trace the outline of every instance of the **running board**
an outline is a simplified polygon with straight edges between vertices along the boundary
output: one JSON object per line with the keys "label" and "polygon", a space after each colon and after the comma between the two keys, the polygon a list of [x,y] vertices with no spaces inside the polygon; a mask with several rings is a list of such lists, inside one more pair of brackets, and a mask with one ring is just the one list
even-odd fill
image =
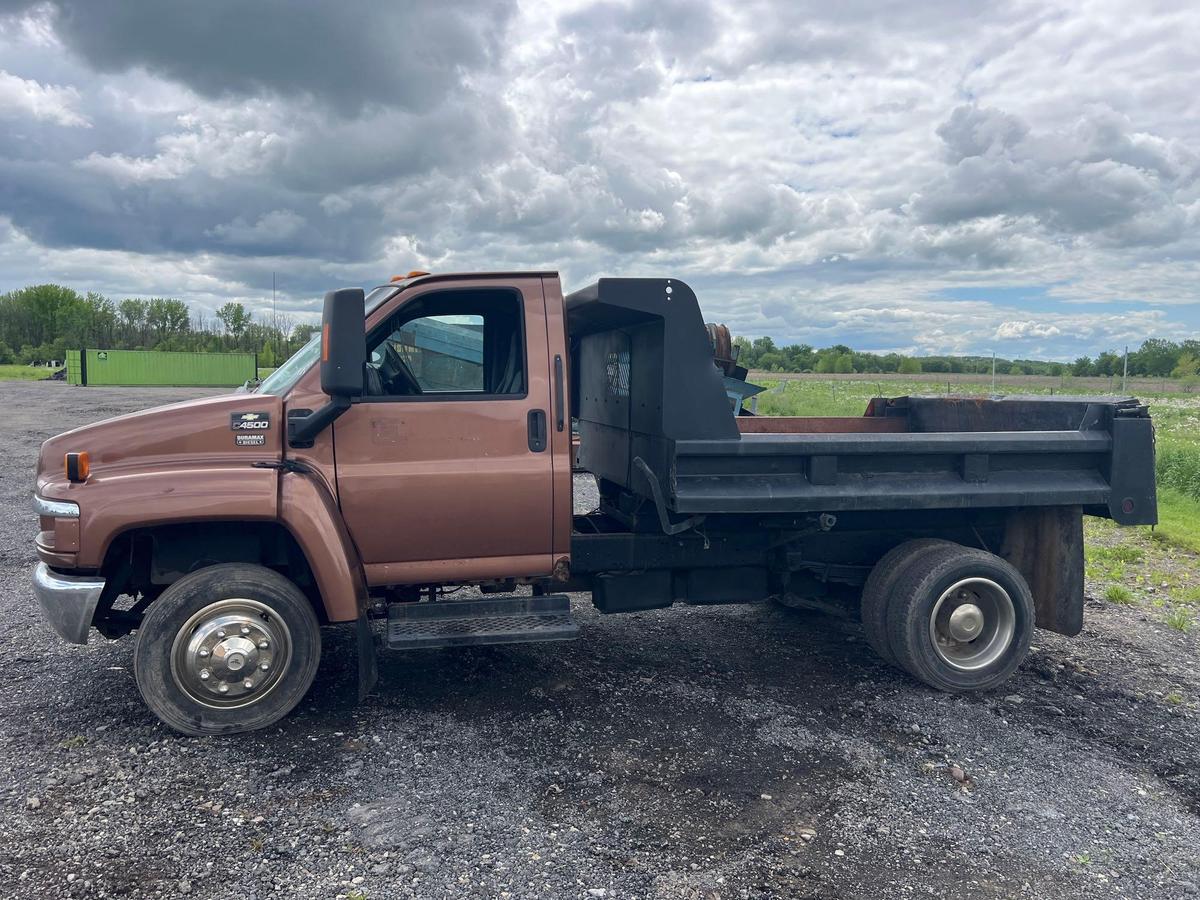
{"label": "running board", "polygon": [[569,598],[563,594],[490,600],[450,601],[392,604],[388,612],[387,645],[389,649],[411,649],[569,640],[578,636],[578,625],[571,619]]}

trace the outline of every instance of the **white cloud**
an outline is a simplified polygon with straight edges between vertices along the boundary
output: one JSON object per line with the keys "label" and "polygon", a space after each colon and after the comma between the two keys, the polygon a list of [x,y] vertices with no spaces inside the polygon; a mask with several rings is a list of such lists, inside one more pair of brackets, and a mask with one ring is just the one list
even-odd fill
{"label": "white cloud", "polygon": [[81,99],[78,91],[74,87],[44,84],[0,70],[0,115],[9,118],[29,117],[70,127],[90,127],[89,121],[77,108]]}
{"label": "white cloud", "polygon": [[152,157],[132,157],[119,153],[104,155],[94,152],[83,159],[76,162],[75,166],[82,170],[94,172],[104,175],[123,185],[153,181],[178,179],[193,168],[193,162],[180,154],[162,154]]}
{"label": "white cloud", "polygon": [[1034,337],[1041,338],[1057,336],[1062,333],[1058,327],[1052,324],[1031,320],[1003,321],[996,330],[995,335],[997,339],[1018,339]]}

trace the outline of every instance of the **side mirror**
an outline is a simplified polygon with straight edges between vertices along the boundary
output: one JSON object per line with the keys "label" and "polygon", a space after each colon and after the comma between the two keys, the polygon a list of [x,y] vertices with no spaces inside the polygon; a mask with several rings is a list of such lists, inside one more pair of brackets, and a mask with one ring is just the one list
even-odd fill
{"label": "side mirror", "polygon": [[365,294],[361,288],[347,288],[327,292],[324,299],[321,344],[320,381],[322,391],[335,398],[349,398],[363,395],[364,386],[364,369],[366,358],[365,323]]}
{"label": "side mirror", "polygon": [[331,396],[330,402],[316,410],[288,410],[288,440],[291,447],[298,448],[311,447],[317,435],[352,406],[352,398],[363,395],[366,357],[365,318],[365,297],[363,289],[341,289],[326,293],[324,300],[321,340],[320,382],[322,391]]}

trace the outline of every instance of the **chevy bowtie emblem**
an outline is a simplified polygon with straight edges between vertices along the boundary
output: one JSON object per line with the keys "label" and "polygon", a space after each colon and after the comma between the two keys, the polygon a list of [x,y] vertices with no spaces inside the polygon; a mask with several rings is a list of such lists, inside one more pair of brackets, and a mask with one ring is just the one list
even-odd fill
{"label": "chevy bowtie emblem", "polygon": [[261,417],[255,413],[244,413],[241,417],[241,421],[254,421],[259,419]]}

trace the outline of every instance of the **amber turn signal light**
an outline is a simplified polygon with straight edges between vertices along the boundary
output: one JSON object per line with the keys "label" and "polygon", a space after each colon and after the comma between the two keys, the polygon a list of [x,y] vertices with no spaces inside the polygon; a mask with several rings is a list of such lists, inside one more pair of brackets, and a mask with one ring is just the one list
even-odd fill
{"label": "amber turn signal light", "polygon": [[79,483],[87,481],[90,469],[90,460],[87,452],[74,452],[65,454],[65,472],[69,481]]}

